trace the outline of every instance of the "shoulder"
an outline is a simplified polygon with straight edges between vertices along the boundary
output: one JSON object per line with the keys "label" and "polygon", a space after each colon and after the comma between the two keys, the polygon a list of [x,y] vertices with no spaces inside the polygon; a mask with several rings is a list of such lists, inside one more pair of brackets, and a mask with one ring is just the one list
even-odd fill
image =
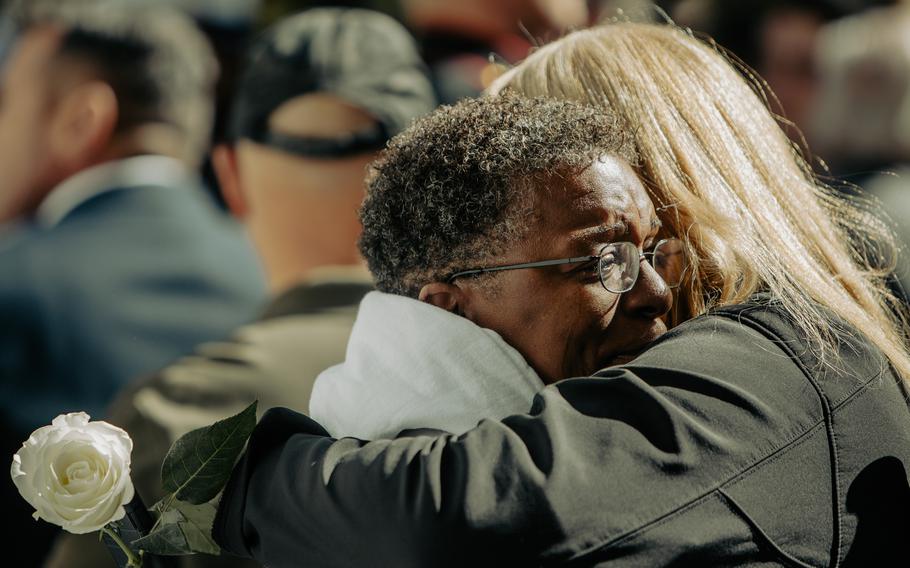
{"label": "shoulder", "polygon": [[[800,343],[798,329],[781,309],[773,302],[757,301],[723,308],[681,324],[667,333],[627,367],[634,372],[675,378],[677,383],[685,377],[708,378],[730,389],[742,390],[755,396],[778,399],[777,393],[793,390],[802,392],[810,378],[809,371],[800,358],[807,349]],[[793,400],[794,392],[787,392],[785,400]]]}
{"label": "shoulder", "polygon": [[54,267],[54,238],[30,223],[15,223],[8,225],[0,226],[0,305],[15,309],[23,308],[33,300],[42,296],[44,287],[51,281]]}
{"label": "shoulder", "polygon": [[[264,292],[260,266],[248,239],[235,221],[217,208],[198,186],[159,186],[147,185],[107,190],[81,204],[48,232],[53,234],[55,256],[65,258],[60,264],[60,272],[77,277],[94,278],[94,274],[105,274],[105,282],[95,283],[100,290],[124,282],[122,294],[178,294],[203,288],[235,294],[248,306],[261,302]],[[154,285],[138,286],[127,284],[137,278]]]}
{"label": "shoulder", "polygon": [[307,409],[311,390],[316,377],[322,370],[343,360],[346,341],[354,321],[355,307],[320,313],[288,315],[246,325],[236,330],[230,340],[204,343],[197,346],[192,355],[183,357],[157,373],[142,380],[117,402],[120,415],[141,414],[141,420],[157,424],[171,434],[171,439],[175,439],[193,427],[199,427],[232,414],[253,400],[259,400],[261,409],[284,406],[303,412]]}
{"label": "shoulder", "polygon": [[[552,395],[561,397],[577,412],[587,417],[603,414],[613,416],[638,433],[627,441],[639,447],[633,453],[645,446],[678,448],[698,452],[707,449],[706,443],[726,445],[723,451],[701,465],[706,471],[728,459],[723,468],[744,467],[802,433],[816,426],[823,417],[822,405],[806,374],[792,355],[785,350],[775,336],[769,336],[745,321],[744,311],[730,310],[696,318],[673,329],[632,362],[623,366],[604,369],[591,378],[572,379],[558,383]],[[663,423],[668,429],[655,428]]]}
{"label": "shoulder", "polygon": [[[677,327],[629,365],[605,369],[592,378],[568,379],[549,388],[538,398],[532,411],[551,438],[565,439],[553,451],[560,477],[574,480],[565,487],[567,493],[592,482],[585,480],[593,468],[616,480],[611,484],[593,483],[589,499],[598,504],[598,515],[609,512],[597,530],[602,546],[621,542],[627,537],[675,515],[684,515],[725,485],[815,434],[823,422],[823,406],[801,368],[774,341],[737,318],[725,313],[704,316]],[[526,418],[506,419],[506,426],[522,434],[527,428]],[[529,438],[539,443],[538,435]]]}
{"label": "shoulder", "polygon": [[[565,448],[576,455],[562,460],[570,469],[585,456],[607,453],[597,464],[626,482],[621,491],[612,491],[603,506],[613,512],[600,547],[593,557],[647,550],[660,551],[684,534],[696,534],[707,510],[713,519],[726,514],[730,538],[749,537],[750,527],[758,525],[772,540],[785,542],[795,534],[804,546],[798,553],[813,562],[826,559],[837,522],[830,514],[838,492],[831,479],[847,479],[882,455],[906,455],[899,438],[907,432],[906,403],[877,349],[845,328],[832,364],[819,365],[813,350],[805,345],[795,324],[777,304],[760,302],[726,308],[678,326],[628,366],[601,370],[597,378],[568,380],[545,393],[536,405],[543,418],[549,411],[551,430],[562,428],[577,433]],[[597,440],[598,449],[576,441],[583,432]],[[715,553],[693,547],[681,554]],[[867,443],[873,432],[878,449]]]}

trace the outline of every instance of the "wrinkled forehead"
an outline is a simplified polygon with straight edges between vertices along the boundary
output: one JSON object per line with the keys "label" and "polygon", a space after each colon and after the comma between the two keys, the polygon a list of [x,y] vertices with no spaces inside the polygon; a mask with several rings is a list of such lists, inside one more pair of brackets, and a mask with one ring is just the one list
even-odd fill
{"label": "wrinkled forehead", "polygon": [[630,237],[642,238],[659,225],[653,202],[635,172],[624,159],[606,155],[585,168],[572,172],[560,172],[547,176],[547,187],[538,193],[536,217],[540,227],[553,230],[566,235],[578,233],[593,228],[603,230],[605,226],[618,233],[628,233]]}

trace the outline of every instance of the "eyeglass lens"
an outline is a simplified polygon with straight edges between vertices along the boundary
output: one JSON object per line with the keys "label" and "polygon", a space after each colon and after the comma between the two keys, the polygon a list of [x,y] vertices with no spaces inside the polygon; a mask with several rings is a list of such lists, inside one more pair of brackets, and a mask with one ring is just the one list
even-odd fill
{"label": "eyeglass lens", "polygon": [[[601,280],[605,288],[610,292],[621,293],[629,291],[634,285],[639,274],[640,264],[640,254],[637,247],[633,243],[624,242],[607,245],[602,251],[599,263]],[[682,240],[673,238],[660,241],[651,254],[646,252],[646,256],[651,256],[650,261],[655,270],[669,287],[675,287],[680,284],[687,266],[687,262]]]}

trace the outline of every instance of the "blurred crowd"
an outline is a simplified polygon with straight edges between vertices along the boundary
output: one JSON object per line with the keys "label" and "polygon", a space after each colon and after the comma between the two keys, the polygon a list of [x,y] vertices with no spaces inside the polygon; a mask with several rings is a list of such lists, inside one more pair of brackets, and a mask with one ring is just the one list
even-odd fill
{"label": "blurred crowd", "polygon": [[[0,423],[3,455],[11,456],[30,432],[64,412],[83,410],[127,428],[136,443],[133,469],[139,493],[148,505],[159,498],[158,467],[171,442],[185,432],[233,413],[258,398],[261,410],[281,405],[307,412],[312,384],[320,372],[342,360],[360,301],[373,285],[357,248],[366,168],[390,138],[439,105],[478,96],[503,72],[549,40],[607,19],[670,21],[710,37],[767,87],[767,101],[795,145],[833,190],[869,198],[869,213],[891,222],[901,248],[910,247],[910,2],[845,0],[517,0],[96,0],[7,0],[0,29]],[[94,535],[59,536],[50,524],[16,521],[7,536],[16,566],[108,566],[113,560]],[[26,519],[31,512],[9,483],[3,483],[3,504],[12,519]],[[910,272],[903,263],[891,280],[899,295],[910,286]],[[235,560],[194,558],[196,565],[251,565]]]}

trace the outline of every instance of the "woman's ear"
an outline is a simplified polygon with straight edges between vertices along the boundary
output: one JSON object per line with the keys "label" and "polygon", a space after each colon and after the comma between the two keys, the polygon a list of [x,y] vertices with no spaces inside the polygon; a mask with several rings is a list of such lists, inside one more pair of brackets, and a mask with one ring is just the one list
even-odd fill
{"label": "woman's ear", "polygon": [[419,300],[459,315],[463,313],[465,298],[464,290],[453,284],[441,282],[433,282],[423,286],[418,295]]}

